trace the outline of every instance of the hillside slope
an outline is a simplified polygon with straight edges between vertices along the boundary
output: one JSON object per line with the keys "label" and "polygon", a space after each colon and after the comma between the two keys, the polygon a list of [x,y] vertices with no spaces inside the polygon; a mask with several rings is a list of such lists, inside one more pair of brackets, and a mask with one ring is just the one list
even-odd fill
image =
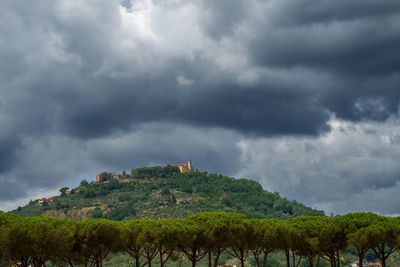
{"label": "hillside slope", "polygon": [[220,175],[197,171],[181,173],[177,167],[169,166],[165,167],[147,167],[132,170],[130,174],[120,174],[102,173],[100,182],[92,182],[82,181],[79,187],[68,190],[64,188],[65,192],[58,196],[48,199],[31,201],[27,206],[18,208],[12,212],[22,216],[30,216],[43,215],[78,219],[103,217],[115,220],[120,220],[143,217],[156,218],[181,218],[198,212],[213,211],[221,211],[242,213],[248,217],[261,218],[288,218],[303,215],[324,215],[324,211],[317,211],[295,201],[290,201],[285,198],[281,198],[278,193],[272,193],[264,190],[258,182],[245,179],[236,179]]}

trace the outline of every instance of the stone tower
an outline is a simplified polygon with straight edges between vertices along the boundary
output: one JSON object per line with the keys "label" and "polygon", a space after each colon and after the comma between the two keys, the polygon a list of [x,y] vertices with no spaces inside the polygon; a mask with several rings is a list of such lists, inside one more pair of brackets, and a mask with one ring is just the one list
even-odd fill
{"label": "stone tower", "polygon": [[187,163],[187,167],[189,170],[193,170],[192,163],[191,159],[190,161],[189,159]]}

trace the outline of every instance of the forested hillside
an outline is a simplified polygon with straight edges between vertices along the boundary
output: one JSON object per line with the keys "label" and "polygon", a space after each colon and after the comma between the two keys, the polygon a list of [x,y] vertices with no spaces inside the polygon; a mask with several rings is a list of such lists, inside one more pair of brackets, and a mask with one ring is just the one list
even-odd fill
{"label": "forested hillside", "polygon": [[145,217],[154,218],[182,218],[199,212],[216,211],[234,212],[243,214],[249,218],[278,218],[285,219],[302,215],[324,215],[323,211],[317,211],[295,201],[290,201],[285,198],[280,197],[278,193],[272,193],[264,190],[258,182],[245,179],[236,179],[220,175],[197,171],[181,173],[177,167],[168,166],[164,167],[149,167],[134,169],[128,174],[103,173],[101,182],[90,182],[83,180],[77,188],[60,188],[61,195],[49,199],[33,200],[25,207],[20,207],[12,212],[22,216],[30,216],[43,215],[59,217],[66,217],[75,219],[94,218],[106,218],[116,220],[132,219]]}

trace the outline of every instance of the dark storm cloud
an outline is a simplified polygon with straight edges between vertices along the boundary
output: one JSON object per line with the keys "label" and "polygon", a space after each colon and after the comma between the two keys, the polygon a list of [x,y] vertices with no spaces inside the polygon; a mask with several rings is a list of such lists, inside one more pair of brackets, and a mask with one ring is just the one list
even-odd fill
{"label": "dark storm cloud", "polygon": [[10,136],[5,137],[7,138],[0,138],[0,173],[2,173],[11,169],[14,167],[15,153],[19,145],[19,141],[18,138],[14,138]]}
{"label": "dark storm cloud", "polygon": [[[319,97],[323,106],[341,118],[357,121],[362,119],[385,120],[392,114],[397,113],[400,96],[399,84],[400,58],[400,39],[398,33],[400,29],[399,15],[400,11],[400,5],[398,1],[320,1],[316,3],[306,0],[302,1],[281,1],[271,3],[270,9],[266,9],[267,16],[259,18],[258,33],[257,37],[251,42],[250,47],[254,62],[260,66],[284,69],[306,68],[321,73],[327,73],[332,76],[332,82],[320,86],[330,88]],[[376,98],[381,99],[386,112],[377,115],[373,112],[361,112],[355,105],[360,102],[369,101]]]}
{"label": "dark storm cloud", "polygon": [[[1,197],[0,200],[1,201],[20,198],[26,196],[26,194],[27,188],[16,181],[9,181],[1,179],[0,184],[0,193]],[[0,176],[0,178],[4,178],[2,177]]]}
{"label": "dark storm cloud", "polygon": [[216,1],[208,0],[203,2],[203,7],[208,14],[202,23],[207,33],[214,38],[219,39],[224,36],[232,34],[236,26],[240,24],[246,17],[251,16],[249,5],[247,2],[240,0],[226,0]]}
{"label": "dark storm cloud", "polygon": [[[59,7],[53,7],[55,14],[49,14],[44,21],[38,21],[38,34],[47,40],[54,35],[55,42],[48,44],[67,57],[64,62],[47,62],[25,87],[42,93],[49,102],[58,103],[45,112],[53,115],[51,109],[56,110],[57,129],[81,138],[89,138],[109,135],[116,130],[129,130],[136,124],[151,121],[171,121],[206,126],[220,126],[246,133],[254,133],[258,135],[295,134],[308,134],[315,135],[327,130],[328,112],[332,112],[343,118],[354,120],[364,119],[384,119],[396,112],[399,101],[399,91],[395,82],[380,87],[377,83],[391,75],[398,77],[400,39],[397,35],[399,24],[393,14],[396,9],[395,2],[391,2],[392,8],[377,8],[377,17],[370,14],[373,2],[366,2],[365,12],[349,11],[347,15],[322,20],[323,14],[333,3],[322,2],[312,9],[305,0],[301,6],[287,2],[266,4],[264,18],[252,20],[249,11],[253,6],[236,0],[229,9],[224,10],[206,2],[201,6],[213,27],[204,26],[206,35],[202,37],[228,36],[234,42],[241,42],[240,37],[233,30],[242,25],[258,34],[250,41],[250,55],[265,68],[307,68],[311,71],[331,73],[332,77],[318,87],[327,87],[322,94],[310,80],[304,85],[291,84],[282,90],[282,77],[266,81],[261,80],[250,86],[237,85],[236,77],[241,70],[230,73],[216,70],[216,75],[203,81],[209,74],[208,70],[216,67],[214,62],[202,55],[209,51],[200,51],[200,56],[189,62],[181,57],[165,58],[155,50],[143,70],[135,70],[136,57],[132,62],[121,60],[111,70],[126,72],[124,77],[112,77],[108,72],[98,73],[106,61],[119,56],[114,47],[119,40],[119,32],[115,30],[120,24],[118,5],[112,4],[85,12],[89,5],[80,11],[75,6],[65,12],[78,12],[74,16],[58,11]],[[183,88],[177,86],[176,78],[181,71],[191,73],[194,84]],[[376,115],[373,109],[363,106],[375,98],[381,98],[386,112]],[[368,78],[377,76],[376,88],[362,83],[364,77],[348,77],[351,72],[368,74]],[[275,22],[277,16],[289,19],[292,6],[299,10],[295,23],[287,25],[283,22]],[[297,26],[303,16],[308,18],[302,23],[308,23],[315,17],[312,27]],[[346,10],[353,8],[339,1],[337,10]],[[31,28],[28,20],[20,26]],[[146,48],[143,44],[139,44],[139,52]],[[150,42],[149,51],[157,48]],[[367,13],[372,19],[364,22]],[[49,34],[46,28],[48,24],[52,27]],[[32,102],[42,104],[40,98]],[[102,24],[97,23],[96,18],[101,18]],[[30,71],[33,66],[24,66]],[[375,38],[368,39],[373,33]]]}
{"label": "dark storm cloud", "polygon": [[150,123],[142,126],[133,133],[115,138],[106,138],[98,139],[88,142],[88,150],[92,153],[90,157],[96,160],[103,168],[123,170],[124,169],[128,171],[133,168],[144,166],[150,164],[164,166],[171,163],[179,163],[186,159],[192,159],[194,167],[202,171],[206,170],[212,173],[217,172],[221,169],[226,170],[226,175],[233,175],[241,169],[240,152],[236,144],[240,139],[239,135],[233,133],[225,130],[217,130],[207,131],[203,128],[190,128],[168,123]]}
{"label": "dark storm cloud", "polygon": [[[166,95],[162,97],[159,87],[153,85],[148,81],[134,81],[122,83],[118,81],[104,81],[93,83],[98,86],[96,92],[86,98],[81,97],[74,104],[62,106],[60,110],[60,127],[71,134],[79,138],[90,138],[108,135],[116,130],[128,130],[135,125],[145,122],[161,121],[190,124],[199,126],[220,127],[236,130],[242,133],[260,135],[297,134],[316,135],[329,129],[326,122],[330,117],[313,97],[306,93],[291,92],[279,84],[265,84],[258,86],[240,87],[233,83],[225,82],[221,84],[201,83],[192,87],[188,93],[176,87],[175,75],[173,79],[165,77],[162,90],[167,91]],[[116,89],[108,90],[106,85],[117,86]],[[133,83],[138,90],[132,88]]]}
{"label": "dark storm cloud", "polygon": [[[103,170],[119,170],[154,164],[165,164],[190,159],[201,169],[229,174],[240,173],[243,151],[236,146],[242,138],[286,138],[291,136],[316,138],[331,133],[330,120],[335,117],[357,124],[369,120],[383,122],[398,115],[400,96],[400,52],[399,21],[400,5],[398,1],[288,1],[241,1],[100,1],[36,1],[28,7],[24,1],[0,2],[0,137],[0,187],[19,183],[21,188],[53,189],[69,180]],[[351,173],[355,177],[366,177],[367,188],[389,188],[396,185],[395,171],[383,172],[385,178],[378,180],[362,172]],[[22,190],[1,194],[0,198],[20,198]],[[309,175],[311,185],[316,177],[295,164],[303,178]],[[288,173],[274,169],[270,176],[283,177]],[[331,171],[339,173],[350,168],[340,165]],[[327,194],[325,200],[334,200],[338,195]],[[301,197],[288,188],[285,192]],[[349,191],[360,192],[350,184]],[[323,202],[323,196],[318,196],[315,201]]]}
{"label": "dark storm cloud", "polygon": [[278,24],[289,25],[303,25],[319,23],[329,23],[335,21],[353,21],[359,19],[373,20],[385,17],[396,16],[400,11],[399,3],[395,0],[386,0],[382,1],[370,0],[360,0],[350,1],[340,0],[333,2],[328,0],[324,0],[316,2],[312,2],[308,0],[302,0],[294,2],[289,0],[285,0],[277,2],[274,1],[272,5],[274,10],[273,20]]}

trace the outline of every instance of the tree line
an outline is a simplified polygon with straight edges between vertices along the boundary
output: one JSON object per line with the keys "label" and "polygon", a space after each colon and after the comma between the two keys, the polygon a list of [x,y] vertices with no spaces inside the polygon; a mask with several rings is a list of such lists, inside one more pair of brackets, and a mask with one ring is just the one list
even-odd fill
{"label": "tree line", "polygon": [[380,216],[372,213],[355,213],[337,217],[309,216],[297,217],[286,220],[270,219],[247,219],[244,215],[232,213],[216,212],[201,213],[181,219],[152,219],[144,218],[119,222],[103,219],[92,219],[77,221],[63,218],[45,217],[20,217],[13,214],[0,212],[0,266],[11,266],[18,263],[21,267],[36,266],[44,266],[49,260],[58,266],[102,266],[104,260],[113,253],[127,253],[133,260],[136,267],[152,266],[153,260],[158,257],[160,266],[164,267],[171,258],[184,258],[190,261],[193,267],[201,260],[207,261],[209,267],[215,267],[220,263],[221,255],[226,254],[239,260],[243,267],[247,258],[254,257],[257,267],[266,267],[269,253],[279,251],[286,255],[286,267],[297,267],[303,259],[312,267],[318,267],[324,258],[333,267],[341,267],[341,254],[350,246],[356,249],[361,267],[367,251],[373,251],[384,267],[389,256],[400,249],[400,222],[398,218]]}

